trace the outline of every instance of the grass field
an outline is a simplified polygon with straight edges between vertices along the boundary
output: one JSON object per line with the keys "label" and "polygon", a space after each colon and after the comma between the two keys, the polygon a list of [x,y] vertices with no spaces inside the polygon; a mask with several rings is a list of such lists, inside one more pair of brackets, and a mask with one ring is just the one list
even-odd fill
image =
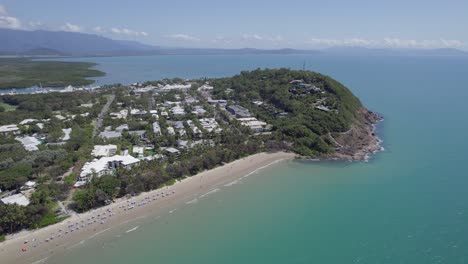
{"label": "grass field", "polygon": [[5,112],[13,111],[16,110],[17,106],[10,105],[2,102],[0,102],[0,107],[3,107],[5,110]]}
{"label": "grass field", "polygon": [[94,63],[78,62],[32,61],[28,59],[18,58],[0,58],[0,89],[29,87],[41,84],[45,87],[64,87],[70,85],[79,86],[92,84],[95,81],[85,79],[88,77],[94,77],[103,76],[105,73],[90,68],[96,65]]}

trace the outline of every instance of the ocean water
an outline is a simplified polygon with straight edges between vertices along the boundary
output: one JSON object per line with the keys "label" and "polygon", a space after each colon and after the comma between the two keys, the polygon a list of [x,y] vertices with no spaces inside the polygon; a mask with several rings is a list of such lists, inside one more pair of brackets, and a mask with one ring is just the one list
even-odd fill
{"label": "ocean water", "polygon": [[[120,82],[127,83],[178,76],[187,78],[228,76],[242,70],[260,67],[280,67],[301,68],[305,60],[306,68],[330,75],[349,87],[369,109],[382,113],[386,120],[378,127],[378,134],[384,141],[385,151],[376,155],[368,162],[284,162],[270,166],[232,186],[223,186],[219,192],[213,193],[195,203],[181,205],[173,212],[130,223],[126,226],[102,234],[66,252],[48,259],[47,263],[292,263],[392,263],[426,264],[431,263],[468,263],[468,102],[468,59],[451,57],[358,57],[246,55],[242,56],[175,56],[107,58],[82,58],[74,60],[99,62],[97,68],[106,71],[109,75],[99,79],[99,84]],[[124,232],[136,226],[140,226],[132,232]]]}

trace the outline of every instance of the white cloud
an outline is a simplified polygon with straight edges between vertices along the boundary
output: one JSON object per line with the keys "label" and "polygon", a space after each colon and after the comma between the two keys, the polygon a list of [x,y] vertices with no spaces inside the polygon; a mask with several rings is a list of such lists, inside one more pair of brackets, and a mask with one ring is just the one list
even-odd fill
{"label": "white cloud", "polygon": [[60,28],[61,30],[71,32],[80,32],[84,29],[81,26],[69,23],[68,21],[67,23]]}
{"label": "white cloud", "polygon": [[18,29],[22,28],[22,24],[21,21],[17,18],[9,15],[6,8],[2,5],[0,5],[0,28]]}
{"label": "white cloud", "polygon": [[435,40],[420,40],[408,39],[394,38],[388,37],[380,40],[374,39],[353,38],[347,39],[336,39],[316,38],[312,38],[308,39],[305,43],[314,47],[320,48],[327,47],[341,46],[358,47],[381,48],[404,48],[423,49],[446,48],[460,48],[464,46],[464,43],[458,40],[447,40],[443,39]]}
{"label": "white cloud", "polygon": [[[142,37],[147,37],[149,34],[147,32],[143,31],[134,31],[126,28],[122,28],[112,27],[110,30],[111,33],[116,34],[122,35]],[[105,30],[103,29],[99,27],[100,29],[101,30]]]}
{"label": "white cloud", "polygon": [[100,26],[97,26],[93,28],[93,31],[100,33],[105,33],[108,31],[106,30]]}
{"label": "white cloud", "polygon": [[39,21],[32,21],[28,22],[28,28],[31,29],[39,28],[43,27],[43,23]]}
{"label": "white cloud", "polygon": [[230,44],[234,41],[232,39],[221,36],[218,36],[211,41],[214,43]]}
{"label": "white cloud", "polygon": [[241,39],[246,42],[252,41],[256,41],[271,42],[276,43],[283,42],[284,38],[280,35],[272,36],[268,35],[252,34],[242,34]]}
{"label": "white cloud", "polygon": [[165,37],[181,41],[200,41],[200,39],[196,37],[190,35],[184,34],[172,34]]}

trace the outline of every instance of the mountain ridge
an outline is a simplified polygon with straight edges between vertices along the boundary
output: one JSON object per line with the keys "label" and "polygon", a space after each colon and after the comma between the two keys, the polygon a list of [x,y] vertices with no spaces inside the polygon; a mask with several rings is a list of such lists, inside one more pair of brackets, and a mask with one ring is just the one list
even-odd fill
{"label": "mountain ridge", "polygon": [[433,49],[391,49],[356,47],[332,47],[320,50],[296,49],[291,48],[269,49],[245,48],[233,48],[229,49],[221,48],[201,48],[179,47],[164,47],[145,44],[136,41],[126,40],[117,40],[93,34],[76,32],[54,31],[38,30],[34,31],[18,30],[0,28],[0,55],[7,56],[132,56],[155,55],[215,55],[230,54],[234,55],[239,54],[318,54],[341,55],[371,55],[432,56],[468,56],[467,52],[460,50],[451,48]]}

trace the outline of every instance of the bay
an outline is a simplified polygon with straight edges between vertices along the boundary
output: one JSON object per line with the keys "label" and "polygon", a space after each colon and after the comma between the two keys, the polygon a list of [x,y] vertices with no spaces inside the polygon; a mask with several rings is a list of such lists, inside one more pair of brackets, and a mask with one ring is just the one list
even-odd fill
{"label": "bay", "polygon": [[468,109],[468,62],[467,58],[447,57],[341,57],[310,55],[224,55],[220,56],[181,56],[78,58],[65,60],[97,62],[96,68],[107,73],[106,77],[98,78],[98,84],[125,83],[175,77],[190,78],[230,76],[244,70],[267,67],[272,68],[284,67],[296,69],[306,68],[332,76],[350,88],[368,108],[384,115],[385,121],[379,126],[378,134],[384,141],[385,151],[376,155],[368,162],[285,162],[268,167],[245,179],[239,184],[223,188],[194,204],[182,205],[171,214],[162,215],[158,218],[129,224],[129,229],[138,224],[138,229],[130,233],[107,232],[61,255],[52,256],[46,263],[304,263],[468,263],[468,157],[467,153]]}

